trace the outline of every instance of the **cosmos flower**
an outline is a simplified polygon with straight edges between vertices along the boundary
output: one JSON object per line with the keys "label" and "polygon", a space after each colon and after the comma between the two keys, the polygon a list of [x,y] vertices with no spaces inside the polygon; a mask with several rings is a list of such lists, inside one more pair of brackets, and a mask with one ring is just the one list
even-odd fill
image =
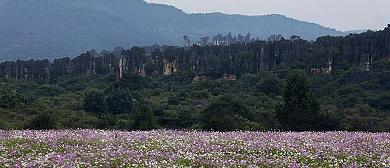
{"label": "cosmos flower", "polygon": [[128,132],[122,131],[93,130],[60,130],[38,131],[27,130],[21,131],[0,131],[0,167],[128,167],[264,167],[390,167],[390,133],[339,132],[212,132],[180,131],[169,130],[137,131]]}

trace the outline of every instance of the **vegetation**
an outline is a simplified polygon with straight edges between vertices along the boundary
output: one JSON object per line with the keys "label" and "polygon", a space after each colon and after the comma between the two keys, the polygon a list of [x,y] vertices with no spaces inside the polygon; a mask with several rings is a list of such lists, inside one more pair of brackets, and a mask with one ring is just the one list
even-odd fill
{"label": "vegetation", "polygon": [[390,119],[390,99],[388,67],[386,62],[379,62],[372,67],[371,71],[363,72],[353,65],[345,71],[335,70],[335,74],[312,73],[307,69],[297,69],[293,66],[289,67],[277,68],[273,71],[266,71],[255,74],[243,74],[235,80],[225,80],[217,78],[203,77],[193,84],[191,77],[180,74],[162,75],[151,78],[131,75],[126,75],[120,80],[116,80],[116,74],[102,75],[92,75],[81,78],[76,75],[68,75],[58,79],[55,83],[48,85],[32,80],[23,80],[5,79],[0,82],[0,129],[33,129],[94,128],[140,130],[146,130],[159,128],[176,129],[198,129],[223,131],[240,130],[291,130],[295,131],[314,130],[349,130],[372,131],[389,131]]}
{"label": "vegetation", "polygon": [[320,119],[318,114],[320,109],[319,103],[315,99],[315,98],[312,94],[311,88],[311,84],[308,78],[306,73],[301,70],[292,70],[287,76],[284,83],[283,94],[283,104],[277,110],[277,114],[278,118],[282,125],[282,128],[295,131],[315,130],[317,129],[319,120]]}
{"label": "vegetation", "polygon": [[390,26],[383,30],[340,37],[324,36],[311,43],[295,36],[288,40],[277,37],[264,41],[247,42],[228,45],[180,47],[156,46],[151,54],[147,54],[151,48],[134,47],[128,50],[119,47],[113,52],[104,52],[99,55],[94,49],[72,59],[68,58],[55,59],[52,63],[47,60],[32,60],[0,63],[0,129],[21,129],[84,128],[146,130],[159,128],[174,129],[196,129],[226,131],[239,130],[280,130],[299,131],[338,130],[361,131],[390,131],[390,67],[388,47]]}

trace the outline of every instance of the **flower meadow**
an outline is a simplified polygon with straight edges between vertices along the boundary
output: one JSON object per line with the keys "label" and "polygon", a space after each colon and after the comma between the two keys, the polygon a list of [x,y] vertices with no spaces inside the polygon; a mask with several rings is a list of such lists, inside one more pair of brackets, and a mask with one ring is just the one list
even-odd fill
{"label": "flower meadow", "polygon": [[163,130],[147,131],[131,131],[83,130],[59,130],[37,131],[28,130],[18,131],[0,131],[0,167],[390,167],[390,133],[339,132],[207,132]]}

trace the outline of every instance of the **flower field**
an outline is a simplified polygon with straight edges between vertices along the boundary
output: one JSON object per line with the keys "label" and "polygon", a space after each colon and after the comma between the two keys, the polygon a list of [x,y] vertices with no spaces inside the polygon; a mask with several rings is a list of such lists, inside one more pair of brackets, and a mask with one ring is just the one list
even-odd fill
{"label": "flower field", "polygon": [[131,132],[96,130],[62,130],[40,131],[0,131],[0,167],[390,167],[390,133],[335,132],[305,132],[301,133],[287,132],[209,132],[175,131],[162,130],[141,132],[137,131]]}

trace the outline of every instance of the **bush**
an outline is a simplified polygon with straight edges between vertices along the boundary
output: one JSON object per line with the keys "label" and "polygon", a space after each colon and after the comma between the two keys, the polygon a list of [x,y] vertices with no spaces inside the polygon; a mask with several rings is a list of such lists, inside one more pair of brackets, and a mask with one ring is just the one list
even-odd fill
{"label": "bush", "polygon": [[39,85],[34,89],[35,95],[44,96],[54,96],[59,95],[65,93],[65,90],[55,85]]}
{"label": "bush", "polygon": [[137,105],[135,114],[133,116],[133,122],[134,120],[132,127],[135,130],[149,130],[158,128],[156,120],[150,107],[145,103],[141,103]]}
{"label": "bush", "polygon": [[123,130],[129,130],[131,127],[131,123],[128,121],[130,120],[120,119],[119,118],[118,122],[117,126],[118,124],[118,129]]}
{"label": "bush", "polygon": [[0,107],[6,108],[9,109],[13,108],[19,104],[21,102],[20,95],[15,93],[9,93],[5,91],[1,91],[0,89]]}
{"label": "bush", "polygon": [[168,100],[168,104],[171,105],[179,105],[180,103],[180,99],[175,95],[173,95],[169,97]]}
{"label": "bush", "polygon": [[5,121],[1,120],[0,121],[0,130],[6,130],[7,128],[7,123]]}
{"label": "bush", "polygon": [[191,93],[191,98],[196,99],[207,99],[211,97],[211,95],[207,89],[204,89],[200,91],[195,91]]}
{"label": "bush", "polygon": [[137,91],[141,89],[142,87],[141,83],[142,79],[141,77],[137,75],[127,74],[123,74],[123,78],[118,81],[113,83],[107,88],[106,92],[114,92],[120,90],[124,90]]}
{"label": "bush", "polygon": [[242,130],[245,129],[245,123],[252,119],[249,109],[240,98],[239,100],[237,95],[225,95],[210,103],[205,110],[201,113],[201,121],[203,125],[203,128],[207,130],[226,131]]}
{"label": "bush", "polygon": [[374,107],[376,107],[382,110],[386,111],[390,111],[390,93],[383,93],[377,97],[376,102],[374,105]]}
{"label": "bush", "polygon": [[117,129],[117,117],[114,115],[107,114],[107,115],[102,116],[98,119],[97,128],[102,129]]}
{"label": "bush", "polygon": [[59,121],[58,119],[59,127],[59,128],[64,129],[74,129],[78,128],[89,129],[97,128],[98,122],[99,121],[97,117],[94,115],[88,115],[83,111],[63,110],[65,111],[60,111],[57,113],[60,117],[61,116]]}
{"label": "bush", "polygon": [[282,84],[279,80],[275,75],[269,75],[269,76],[262,79],[256,86],[256,95],[261,95],[258,93],[262,92],[269,96],[274,95],[280,95],[282,92]]}
{"label": "bush", "polygon": [[36,130],[51,129],[55,129],[56,127],[56,119],[52,115],[47,112],[40,112],[40,113],[34,116],[32,120],[28,123],[27,128]]}
{"label": "bush", "polygon": [[85,93],[84,103],[83,106],[85,111],[87,112],[91,112],[95,114],[101,115],[103,114],[105,109],[104,102],[104,93],[98,90],[90,90]]}
{"label": "bush", "polygon": [[110,114],[128,114],[133,112],[133,106],[137,101],[137,99],[139,99],[136,94],[138,94],[136,92],[132,92],[126,89],[122,90],[118,90],[110,93],[106,96],[105,100],[105,104],[107,108],[107,113]]}

